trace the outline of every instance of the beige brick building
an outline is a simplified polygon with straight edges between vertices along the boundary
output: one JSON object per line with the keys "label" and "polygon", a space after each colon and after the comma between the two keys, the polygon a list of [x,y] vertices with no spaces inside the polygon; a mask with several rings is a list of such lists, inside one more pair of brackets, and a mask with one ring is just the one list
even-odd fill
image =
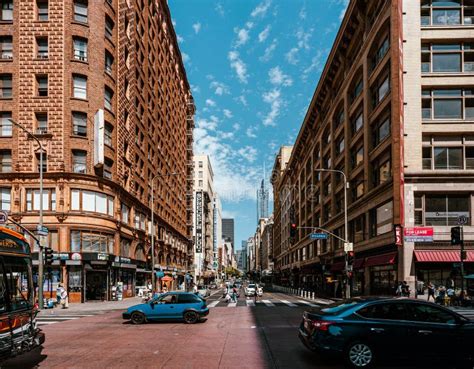
{"label": "beige brick building", "polygon": [[60,280],[68,284],[71,301],[112,298],[114,287],[123,283],[123,297],[135,295],[135,285],[145,284],[151,277],[151,267],[146,263],[150,250],[151,179],[158,174],[163,174],[155,179],[155,229],[156,233],[155,268],[160,268],[172,283],[180,283],[192,259],[191,247],[192,215],[192,136],[194,105],[166,1],[107,0],[103,1],[69,0],[1,0],[0,21],[0,105],[1,123],[0,146],[0,182],[2,198],[1,208],[9,212],[11,218],[32,230],[37,229],[39,204],[39,148],[26,134],[9,123],[9,117],[36,134],[44,147],[44,224],[50,230],[45,245],[53,248],[57,256],[45,287],[47,291],[53,289]]}

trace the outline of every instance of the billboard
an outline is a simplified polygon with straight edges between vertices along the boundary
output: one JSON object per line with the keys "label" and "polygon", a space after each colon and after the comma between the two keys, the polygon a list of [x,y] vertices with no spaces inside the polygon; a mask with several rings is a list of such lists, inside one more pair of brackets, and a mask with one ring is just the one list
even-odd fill
{"label": "billboard", "polygon": [[104,110],[100,108],[96,113],[94,117],[94,167],[99,167],[103,166],[104,162],[104,135],[105,129]]}
{"label": "billboard", "polygon": [[202,221],[203,219],[203,192],[201,191],[197,191],[196,194],[196,207],[195,211],[196,215],[196,221],[195,228],[196,232],[195,245],[195,252],[198,253],[202,253],[203,235]]}

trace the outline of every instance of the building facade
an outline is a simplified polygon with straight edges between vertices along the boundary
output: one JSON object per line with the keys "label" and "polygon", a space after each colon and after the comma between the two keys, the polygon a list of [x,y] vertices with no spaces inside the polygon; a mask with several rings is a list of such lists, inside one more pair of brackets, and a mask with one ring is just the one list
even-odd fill
{"label": "building facade", "polygon": [[222,221],[222,237],[223,237],[225,241],[229,241],[234,246],[235,246],[234,239],[234,219],[232,218],[223,218]]}
{"label": "building facade", "polygon": [[[192,137],[194,105],[166,1],[105,1],[55,0],[33,1],[5,0],[2,4],[0,29],[1,57],[0,69],[1,81],[0,104],[2,132],[0,136],[2,209],[7,211],[13,220],[34,232],[39,220],[39,158],[43,155],[44,187],[44,224],[50,232],[41,244],[53,248],[56,257],[44,285],[46,296],[61,280],[68,288],[70,301],[80,301],[134,296],[136,285],[142,285],[152,278],[151,266],[147,264],[147,255],[151,255],[150,244],[151,182],[153,177],[160,174],[155,180],[155,269],[161,269],[169,287],[180,282],[192,260],[191,238],[192,178]],[[35,134],[44,148],[44,153],[23,131],[11,125],[10,118]],[[32,243],[37,258],[38,247]]]}
{"label": "building facade", "polygon": [[[467,253],[465,273],[473,273],[472,198],[473,174],[471,160],[472,113],[471,108],[472,64],[470,60],[471,4],[466,1],[443,2],[411,0],[361,1],[355,0],[350,2],[295,144],[287,167],[282,171],[280,153],[274,167],[276,264],[280,283],[309,287],[329,295],[340,295],[345,278],[343,242],[333,237],[319,241],[310,240],[309,233],[322,228],[344,239],[344,180],[340,174],[320,170],[331,169],[346,172],[348,183],[348,241],[354,243],[355,258],[350,280],[354,294],[393,294],[398,281],[407,281],[414,291],[430,281],[439,286],[452,279],[460,287],[460,248],[450,246],[450,227],[462,222]],[[300,227],[292,240],[283,227],[293,221]]]}

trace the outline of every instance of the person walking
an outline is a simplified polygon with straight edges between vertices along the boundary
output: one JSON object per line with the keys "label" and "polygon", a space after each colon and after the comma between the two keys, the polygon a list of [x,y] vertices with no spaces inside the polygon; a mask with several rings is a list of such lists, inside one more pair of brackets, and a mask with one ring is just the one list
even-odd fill
{"label": "person walking", "polygon": [[67,291],[61,283],[59,288],[60,292],[60,304],[61,304],[63,309],[67,309],[68,307],[68,295]]}
{"label": "person walking", "polygon": [[432,297],[433,298],[433,302],[435,302],[435,286],[430,282],[429,282],[427,287],[428,295],[427,301],[430,301],[430,297]]}
{"label": "person walking", "polygon": [[234,284],[232,291],[232,301],[236,303],[237,303],[237,289],[235,285]]}
{"label": "person walking", "polygon": [[62,283],[58,283],[58,285],[56,291],[56,304],[58,307],[61,303],[61,295],[62,289],[61,291],[62,285]]}

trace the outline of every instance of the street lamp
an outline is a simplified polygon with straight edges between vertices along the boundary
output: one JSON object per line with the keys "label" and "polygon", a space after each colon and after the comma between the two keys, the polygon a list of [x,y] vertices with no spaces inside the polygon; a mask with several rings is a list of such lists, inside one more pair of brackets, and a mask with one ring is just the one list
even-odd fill
{"label": "street lamp", "polygon": [[154,244],[154,180],[160,177],[173,176],[179,175],[179,173],[172,172],[174,173],[156,174],[151,180],[151,252],[152,274],[152,289],[154,293],[156,289],[155,268]]}
{"label": "street lamp", "polygon": [[[8,119],[11,123],[19,128],[38,143],[40,150],[40,166],[39,170],[40,180],[40,197],[39,224],[39,228],[43,231],[43,157],[44,149],[42,144],[38,138],[34,134],[29,131],[22,125],[16,122],[12,119]],[[43,309],[43,267],[44,269],[43,260],[43,248],[40,242],[38,242],[39,249],[38,258],[39,263],[38,272],[38,301],[39,309]]]}
{"label": "street lamp", "polygon": [[[329,169],[315,169],[315,171],[320,172],[329,172],[341,174],[343,176],[344,188],[344,224],[345,222],[344,231],[344,238],[346,243],[348,243],[348,225],[347,202],[347,194],[348,184],[346,175],[343,170]],[[346,298],[350,298],[351,293],[351,289],[350,284],[348,280],[348,261],[347,252],[345,252],[345,260],[346,282],[346,290],[345,292]]]}

